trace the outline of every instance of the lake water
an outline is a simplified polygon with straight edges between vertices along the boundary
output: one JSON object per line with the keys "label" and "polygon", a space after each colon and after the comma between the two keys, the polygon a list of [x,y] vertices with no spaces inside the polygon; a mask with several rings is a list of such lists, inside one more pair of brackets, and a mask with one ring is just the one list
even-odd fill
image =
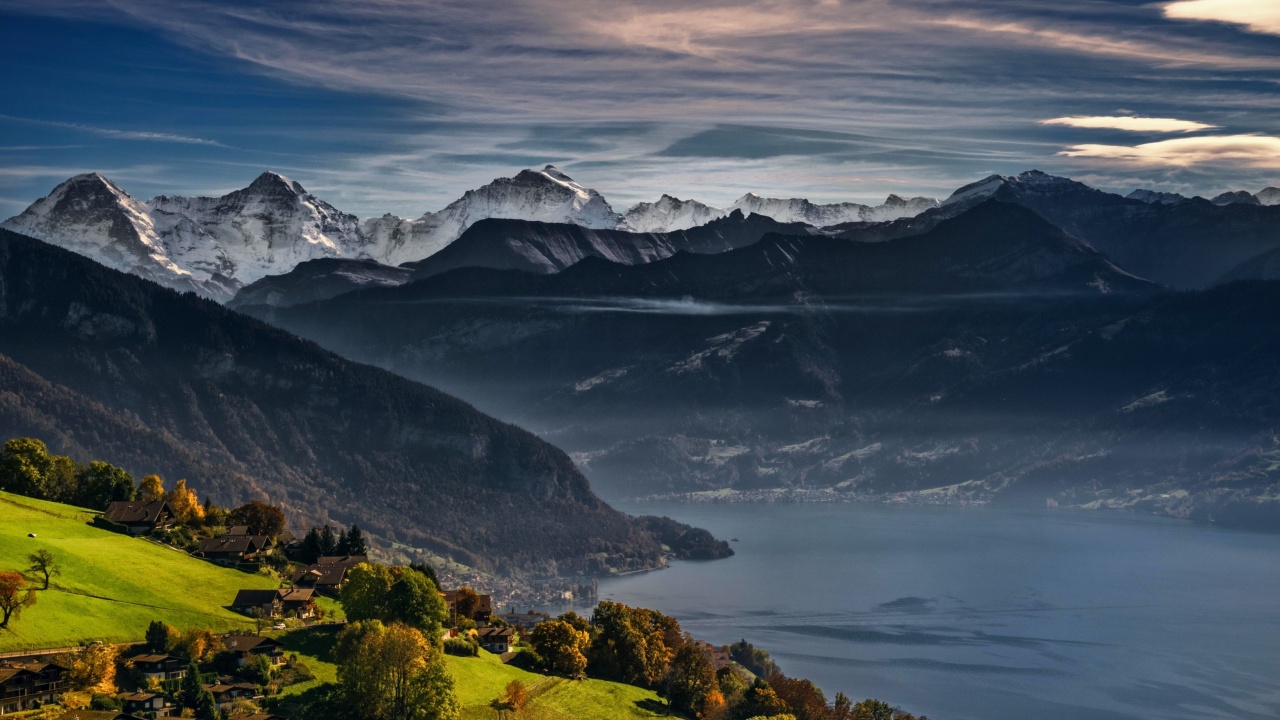
{"label": "lake water", "polygon": [[676,563],[669,570],[602,581],[600,596],[673,614],[694,636],[721,644],[744,638],[771,652],[786,674],[813,679],[832,697],[839,689],[855,699],[877,697],[937,720],[1119,720],[1239,718],[1280,719],[1280,536],[1223,530],[1180,521],[1123,514],[1071,512],[1011,513],[993,510],[813,504],[804,505],[622,504],[627,512],[666,515],[708,529],[721,538],[735,538],[736,557],[721,561]]}

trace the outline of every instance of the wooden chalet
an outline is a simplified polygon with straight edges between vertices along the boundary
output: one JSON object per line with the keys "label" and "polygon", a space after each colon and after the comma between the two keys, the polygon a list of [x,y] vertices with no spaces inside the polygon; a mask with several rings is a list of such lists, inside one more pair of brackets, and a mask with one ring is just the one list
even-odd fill
{"label": "wooden chalet", "polygon": [[307,619],[315,616],[315,588],[281,588],[274,590],[262,590],[244,589],[239,591],[231,607],[235,611],[250,615],[256,610],[262,611],[266,617],[277,617],[290,614],[300,619]]}
{"label": "wooden chalet", "polygon": [[145,679],[167,680],[184,678],[189,663],[181,658],[166,654],[147,653],[127,658],[124,663],[131,664]]}
{"label": "wooden chalet", "polygon": [[213,696],[218,709],[224,712],[228,711],[237,700],[251,700],[262,697],[259,693],[257,686],[251,683],[238,682],[232,683],[221,683],[205,686]]}
{"label": "wooden chalet", "polygon": [[223,645],[226,650],[233,653],[236,657],[238,665],[242,666],[246,664],[250,655],[267,657],[273,665],[280,665],[285,663],[284,651],[277,641],[269,637],[237,635],[228,635],[223,637]]}
{"label": "wooden chalet", "polygon": [[479,628],[477,632],[477,638],[481,647],[495,654],[503,654],[511,651],[516,639],[516,632],[513,628],[507,627],[500,628],[491,626]]}
{"label": "wooden chalet", "polygon": [[142,716],[165,717],[169,716],[169,708],[165,695],[147,692],[125,693],[119,696],[125,712],[130,714]]}
{"label": "wooden chalet", "polygon": [[261,544],[259,538],[264,536],[232,535],[224,535],[219,537],[206,539],[200,542],[198,554],[205,558],[220,564],[235,564],[254,560],[260,553],[267,549],[265,544]]}
{"label": "wooden chalet", "polygon": [[345,581],[347,572],[357,565],[368,562],[368,556],[360,555],[358,556],[328,556],[319,558],[315,564],[294,573],[292,580],[295,587],[313,589],[318,592],[336,597]]}
{"label": "wooden chalet", "polygon": [[131,535],[143,535],[158,529],[163,529],[173,526],[174,516],[166,501],[159,500],[150,502],[134,501],[115,501],[110,503],[103,515],[104,520],[126,527]]}
{"label": "wooden chalet", "polygon": [[53,663],[35,662],[37,663],[11,663],[0,665],[0,715],[36,709],[56,702],[61,695],[65,676],[69,669]]}

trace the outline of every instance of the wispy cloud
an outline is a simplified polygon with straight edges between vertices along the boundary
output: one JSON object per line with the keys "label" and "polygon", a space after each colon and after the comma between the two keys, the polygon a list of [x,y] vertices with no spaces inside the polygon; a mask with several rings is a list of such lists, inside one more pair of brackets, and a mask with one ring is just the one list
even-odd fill
{"label": "wispy cloud", "polygon": [[1256,169],[1280,169],[1280,137],[1256,135],[1225,135],[1178,138],[1131,146],[1090,144],[1075,145],[1059,154],[1069,157],[1108,161],[1148,168],[1176,167],[1181,168],[1214,164]]}
{"label": "wispy cloud", "polygon": [[1125,116],[1069,116],[1042,120],[1041,124],[1093,129],[1110,129],[1136,132],[1159,133],[1183,133],[1216,128],[1217,126],[1199,122],[1167,118],[1156,118]]}
{"label": "wispy cloud", "polygon": [[36,119],[0,114],[0,120],[51,127],[61,128],[115,139],[141,141],[173,143],[226,147],[221,143],[214,140],[169,133],[108,128],[69,122]]}
{"label": "wispy cloud", "polygon": [[1164,15],[1170,19],[1208,21],[1242,25],[1253,32],[1280,35],[1280,4],[1273,0],[1182,0],[1166,4],[1163,8]]}

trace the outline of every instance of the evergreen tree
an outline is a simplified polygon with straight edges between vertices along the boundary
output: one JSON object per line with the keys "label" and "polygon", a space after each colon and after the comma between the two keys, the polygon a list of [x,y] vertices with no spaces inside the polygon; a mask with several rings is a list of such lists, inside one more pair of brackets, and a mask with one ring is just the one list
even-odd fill
{"label": "evergreen tree", "polygon": [[[347,550],[344,554],[356,556],[361,556],[368,555],[368,546],[362,532],[357,525],[353,524],[346,536],[347,544]],[[435,583],[434,572],[428,577]]]}
{"label": "evergreen tree", "polygon": [[208,694],[201,681],[198,665],[193,659],[189,664],[182,680],[178,697],[179,703],[183,709],[188,708],[195,709],[202,693]]}
{"label": "evergreen tree", "polygon": [[308,531],[303,540],[300,552],[300,560],[308,565],[315,563],[321,554],[321,534],[317,527],[312,527]]}
{"label": "evergreen tree", "polygon": [[319,542],[319,551],[321,556],[333,556],[337,554],[338,546],[338,541],[331,527],[326,524],[320,531]]}
{"label": "evergreen tree", "polygon": [[351,555],[347,532],[345,529],[340,531],[338,538],[336,554],[342,556]]}

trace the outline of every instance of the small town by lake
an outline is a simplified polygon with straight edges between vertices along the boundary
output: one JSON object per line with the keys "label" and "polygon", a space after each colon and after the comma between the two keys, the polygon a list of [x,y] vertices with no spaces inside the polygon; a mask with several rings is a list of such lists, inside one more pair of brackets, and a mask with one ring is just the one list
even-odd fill
{"label": "small town by lake", "polygon": [[1280,536],[1222,529],[1190,522],[1122,513],[1077,511],[1011,512],[990,509],[816,504],[645,503],[618,504],[631,513],[666,515],[730,539],[737,556],[723,561],[673,563],[668,570],[601,581],[600,597],[668,612],[696,637],[721,644],[744,638],[770,651],[787,674],[814,680],[828,692],[886,699],[918,714],[949,720],[1206,720],[1216,718],[1274,720],[1280,711]]}

